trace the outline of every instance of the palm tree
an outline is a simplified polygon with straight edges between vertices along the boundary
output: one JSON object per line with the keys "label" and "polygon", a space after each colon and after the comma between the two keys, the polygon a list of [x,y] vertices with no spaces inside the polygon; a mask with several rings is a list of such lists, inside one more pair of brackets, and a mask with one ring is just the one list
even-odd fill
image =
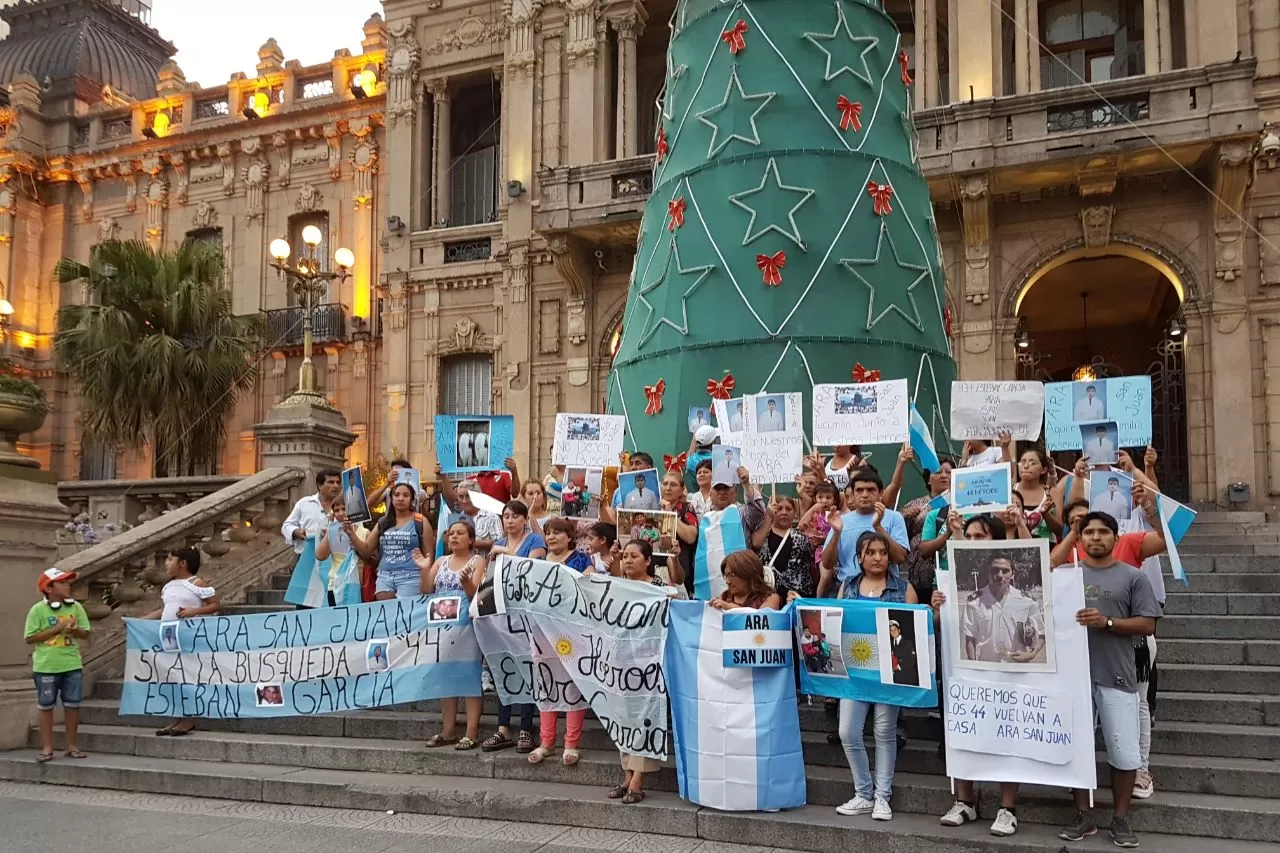
{"label": "palm tree", "polygon": [[105,447],[139,448],[145,443],[152,445],[155,476],[180,476],[213,471],[225,431],[225,417],[234,410],[237,394],[254,386],[258,370],[254,357],[262,328],[258,317],[237,317],[232,312],[231,293],[224,283],[224,257],[220,248],[189,239],[175,250],[154,250],[139,241],[105,243],[95,248],[88,265],[69,259],[60,260],[54,273],[61,284],[84,280],[89,304],[64,306],[59,313],[54,348],[61,367],[76,381],[81,398],[82,424],[87,438]]}

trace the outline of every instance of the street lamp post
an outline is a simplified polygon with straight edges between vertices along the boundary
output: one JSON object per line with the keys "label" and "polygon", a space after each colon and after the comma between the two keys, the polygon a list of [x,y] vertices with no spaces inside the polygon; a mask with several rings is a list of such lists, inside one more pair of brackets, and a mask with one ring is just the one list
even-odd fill
{"label": "street lamp post", "polygon": [[332,282],[345,280],[354,264],[354,253],[348,248],[339,248],[334,253],[335,272],[322,271],[318,249],[324,235],[317,226],[311,225],[303,229],[302,235],[304,246],[296,260],[291,261],[293,250],[287,240],[279,238],[272,241],[269,248],[274,261],[269,263],[298,296],[303,309],[303,361],[300,367],[298,389],[294,396],[309,398],[314,402],[326,405],[317,389],[313,360],[313,315],[317,301]]}

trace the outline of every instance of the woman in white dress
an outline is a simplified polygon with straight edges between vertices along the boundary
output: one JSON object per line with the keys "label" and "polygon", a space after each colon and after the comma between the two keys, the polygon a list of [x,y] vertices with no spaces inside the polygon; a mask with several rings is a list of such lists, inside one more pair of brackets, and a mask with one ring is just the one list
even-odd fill
{"label": "woman in white dress", "polygon": [[[164,566],[170,579],[161,590],[162,608],[142,618],[161,620],[167,622],[217,614],[221,606],[217,598],[215,589],[197,576],[202,558],[199,551],[195,546],[170,551]],[[182,718],[155,732],[157,736],[183,736],[188,734],[197,726],[194,718]]]}

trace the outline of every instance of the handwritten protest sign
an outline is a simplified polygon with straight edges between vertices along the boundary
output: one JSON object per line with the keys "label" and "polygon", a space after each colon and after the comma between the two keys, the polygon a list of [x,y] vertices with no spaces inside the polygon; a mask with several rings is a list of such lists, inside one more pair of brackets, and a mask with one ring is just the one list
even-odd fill
{"label": "handwritten protest sign", "polygon": [[947,744],[955,749],[978,753],[1023,757],[1035,761],[1056,765],[1068,764],[1072,760],[1073,726],[1073,709],[1070,695],[1057,691],[991,683],[957,677],[948,681],[946,700]]}
{"label": "handwritten protest sign", "polygon": [[812,406],[813,440],[815,445],[832,446],[840,444],[900,444],[908,439],[909,405],[907,379],[850,384],[820,384],[814,386]]}
{"label": "handwritten protest sign", "polygon": [[620,751],[664,760],[668,750],[668,713],[663,661],[669,602],[668,593],[656,586],[602,575],[584,576],[561,565],[543,560],[500,557],[495,571],[495,603],[498,614],[520,613],[538,633],[544,648],[550,648]]}
{"label": "handwritten protest sign", "polygon": [[623,448],[626,417],[619,415],[577,414],[558,413],[556,417],[552,464],[593,468],[602,468],[617,465]]}
{"label": "handwritten protest sign", "polygon": [[332,608],[239,616],[218,616],[162,623],[170,634],[162,638],[160,621],[127,619],[125,680],[120,709],[122,714],[226,718],[311,715],[382,707],[448,696],[480,696],[480,654],[463,599],[455,593]]}
{"label": "handwritten protest sign", "polygon": [[802,395],[798,393],[749,395],[744,397],[744,432],[742,438],[743,465],[750,471],[752,483],[768,483],[791,482],[802,471],[803,451]]}
{"label": "handwritten protest sign", "polygon": [[1049,451],[1082,450],[1082,438],[1078,424],[1107,421],[1114,422],[1118,427],[1118,448],[1144,448],[1152,440],[1151,381],[1150,376],[1129,376],[1077,382],[1048,383],[1045,387],[1045,407],[1044,412],[1046,445]]}
{"label": "handwritten protest sign", "polygon": [[1001,430],[1008,430],[1016,440],[1034,441],[1039,439],[1045,411],[1045,388],[1041,383],[1034,381],[978,382],[953,381],[952,386],[950,435],[952,440],[982,439],[993,440]]}

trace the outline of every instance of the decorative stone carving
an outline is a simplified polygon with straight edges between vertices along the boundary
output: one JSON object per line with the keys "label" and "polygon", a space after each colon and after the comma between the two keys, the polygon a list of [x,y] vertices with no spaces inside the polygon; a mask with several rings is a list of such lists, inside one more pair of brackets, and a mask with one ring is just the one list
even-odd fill
{"label": "decorative stone carving", "polygon": [[404,409],[407,401],[407,389],[405,384],[401,383],[387,384],[386,391],[386,397],[388,409],[392,412],[398,413]]}
{"label": "decorative stone carving", "polygon": [[527,246],[523,245],[508,247],[507,282],[512,303],[523,303],[527,301],[530,270]]}
{"label": "decorative stone carving", "polygon": [[224,143],[217,146],[216,153],[221,162],[222,169],[223,191],[226,196],[234,196],[236,176],[234,165],[234,156],[230,143]]}
{"label": "decorative stone carving", "polygon": [[368,349],[365,341],[361,338],[357,338],[352,344],[353,353],[352,370],[353,378],[358,379],[366,378],[368,370]]}
{"label": "decorative stone carving", "polygon": [[372,127],[365,123],[357,133],[358,142],[354,147],[349,158],[354,170],[355,190],[353,194],[354,203],[356,210],[372,205],[375,193],[378,155],[377,145],[372,135]]}
{"label": "decorative stone carving", "polygon": [[566,53],[569,69],[575,68],[578,61],[582,61],[586,67],[594,66],[598,51],[598,44],[596,32],[596,0],[566,0],[565,5],[567,14]]}
{"label": "decorative stone carving", "polygon": [[83,171],[73,172],[73,177],[82,192],[81,205],[81,217],[83,222],[87,223],[92,222],[94,214],[94,188],[93,177],[90,173]]}
{"label": "decorative stone carving", "polygon": [[286,188],[290,185],[291,179],[292,155],[292,144],[289,135],[284,132],[278,132],[273,135],[272,144],[277,153],[279,165],[277,179],[277,185],[282,188]]}
{"label": "decorative stone carving", "polygon": [[571,344],[578,345],[585,343],[587,339],[586,316],[586,303],[584,299],[578,298],[570,298],[567,303],[567,335]]}
{"label": "decorative stone carving", "polygon": [[407,18],[392,22],[387,26],[391,39],[387,52],[388,82],[386,113],[389,125],[393,127],[398,119],[405,118],[412,122],[415,116],[414,91],[419,75],[420,49],[416,39],[414,18]]}
{"label": "decorative stone carving", "polygon": [[584,299],[589,285],[592,279],[592,274],[585,260],[585,251],[578,239],[564,234],[555,234],[547,237],[548,247],[552,254],[552,259],[558,273],[569,287],[573,298]]}
{"label": "decorative stone carving", "polygon": [[407,317],[407,273],[398,271],[384,275],[388,288],[388,297],[385,302],[383,323],[392,330],[400,331],[406,327]]}
{"label": "decorative stone carving", "polygon": [[191,220],[193,228],[200,229],[211,228],[215,226],[218,220],[218,214],[213,205],[206,201],[199,202]]}
{"label": "decorative stone carving", "polygon": [[157,250],[163,245],[164,229],[164,213],[167,207],[169,192],[167,183],[162,177],[154,176],[148,184],[146,191],[146,204],[147,204],[145,233],[146,239],[151,248]]}
{"label": "decorative stone carving", "polygon": [[1115,207],[1111,205],[1097,205],[1084,208],[1080,211],[1084,244],[1088,248],[1103,248],[1111,242],[1112,224],[1115,211]]}
{"label": "decorative stone carving", "polygon": [[100,219],[98,230],[98,242],[103,243],[114,242],[119,239],[120,227],[118,222],[114,216],[107,216]]}
{"label": "decorative stone carving", "polygon": [[295,209],[299,212],[312,212],[323,208],[323,195],[312,183],[306,183],[300,189],[295,202]]}
{"label": "decorative stone carving", "polygon": [[1254,146],[1244,141],[1236,140],[1219,145],[1214,174],[1214,193],[1216,197],[1214,215],[1215,247],[1215,276],[1225,282],[1234,281],[1244,271],[1244,224],[1237,212],[1244,209],[1245,197],[1252,179],[1252,161],[1255,150]]}
{"label": "decorative stone carving", "polygon": [[455,321],[454,332],[454,343],[457,351],[462,352],[474,351],[479,330],[478,326],[471,318],[465,317]]}
{"label": "decorative stone carving", "polygon": [[960,332],[963,343],[964,352],[974,355],[978,355],[987,352],[993,344],[994,332],[994,322],[990,319],[981,319],[979,320],[967,320],[962,324]]}
{"label": "decorative stone carving", "polygon": [[[967,176],[961,179],[959,190],[962,206],[962,222],[965,241],[966,261],[971,268],[978,269],[986,268],[989,262],[990,206],[989,179],[985,174]],[[989,293],[967,294],[966,298],[978,305],[988,297]]]}
{"label": "decorative stone carving", "polygon": [[0,185],[0,244],[8,244],[12,242],[14,231],[14,224],[16,212],[16,195],[6,182]]}
{"label": "decorative stone carving", "polygon": [[166,158],[177,179],[173,194],[174,200],[184,205],[188,202],[189,190],[188,162],[186,155],[181,151],[168,153]]}
{"label": "decorative stone carving", "polygon": [[246,188],[246,211],[248,218],[252,220],[263,216],[265,211],[265,194],[268,187],[270,175],[270,167],[264,155],[260,153],[243,169],[241,176]]}
{"label": "decorative stone carving", "polygon": [[580,387],[584,386],[588,383],[590,374],[590,362],[588,357],[582,356],[567,359],[566,364],[566,375],[570,386],[576,387]]}
{"label": "decorative stone carving", "polygon": [[116,169],[118,175],[124,179],[125,185],[125,210],[130,213],[137,212],[137,178],[132,162],[117,164]]}
{"label": "decorative stone carving", "polygon": [[329,153],[329,170],[331,178],[336,180],[341,178],[342,140],[343,129],[339,124],[332,123],[324,125],[323,134],[328,145]]}
{"label": "decorative stone carving", "polygon": [[448,31],[434,41],[425,49],[428,55],[437,55],[462,50],[499,41],[505,35],[506,27],[504,21],[484,19],[472,16],[465,19],[456,27]]}

